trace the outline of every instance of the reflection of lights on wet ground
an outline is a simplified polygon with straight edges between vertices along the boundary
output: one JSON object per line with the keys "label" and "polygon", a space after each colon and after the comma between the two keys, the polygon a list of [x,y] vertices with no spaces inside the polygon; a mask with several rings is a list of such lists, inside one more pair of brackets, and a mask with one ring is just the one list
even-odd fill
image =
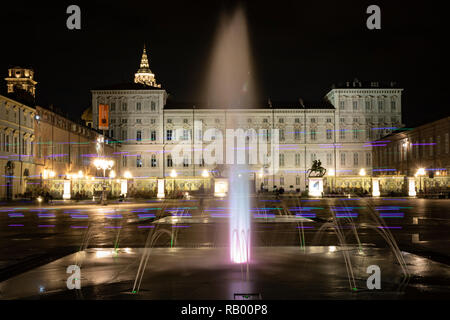
{"label": "reflection of lights on wet ground", "polygon": [[328,249],[329,252],[336,252],[337,249],[336,246],[329,246]]}
{"label": "reflection of lights on wet ground", "polygon": [[314,213],[303,213],[301,214],[297,214],[295,215],[297,219],[298,218],[315,218],[316,216],[316,214]]}
{"label": "reflection of lights on wet ground", "polygon": [[387,218],[402,218],[404,217],[404,213],[381,213],[380,211],[379,215],[380,217]]}
{"label": "reflection of lights on wet ground", "polygon": [[376,228],[383,229],[402,229],[402,227],[400,226],[379,226]]}
{"label": "reflection of lights on wet ground", "polygon": [[97,250],[95,256],[96,254],[96,258],[103,258],[111,256],[116,253],[115,252],[114,250],[109,251],[105,250]]}
{"label": "reflection of lights on wet ground", "polygon": [[24,217],[24,215],[20,213],[11,213],[13,214],[8,214],[8,216],[12,218],[19,217]]}
{"label": "reflection of lights on wet ground", "polygon": [[89,217],[88,215],[74,214],[70,215],[72,217],[70,218],[77,219],[88,219]]}
{"label": "reflection of lights on wet ground", "polygon": [[52,218],[56,216],[53,214],[40,214],[42,213],[38,214],[38,217],[41,218]]}

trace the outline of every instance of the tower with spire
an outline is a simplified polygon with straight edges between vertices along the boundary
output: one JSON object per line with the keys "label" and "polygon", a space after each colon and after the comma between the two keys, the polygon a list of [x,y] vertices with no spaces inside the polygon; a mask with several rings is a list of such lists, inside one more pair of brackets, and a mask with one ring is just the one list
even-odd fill
{"label": "tower with spire", "polygon": [[141,60],[140,67],[138,70],[135,74],[134,82],[136,83],[140,83],[145,85],[154,87],[161,88],[161,85],[156,83],[155,75],[152,72],[149,67],[149,64],[146,51],[145,45],[144,44],[143,52]]}

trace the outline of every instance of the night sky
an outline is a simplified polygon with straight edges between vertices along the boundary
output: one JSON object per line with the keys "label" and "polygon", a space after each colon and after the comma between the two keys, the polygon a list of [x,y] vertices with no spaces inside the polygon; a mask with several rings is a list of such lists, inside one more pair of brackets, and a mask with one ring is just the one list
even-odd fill
{"label": "night sky", "polygon": [[[325,95],[332,84],[357,78],[364,81],[395,81],[404,88],[403,103],[403,122],[409,127],[449,115],[444,86],[447,82],[443,75],[447,60],[443,53],[448,37],[444,28],[444,9],[429,1],[418,4],[408,1],[369,2],[365,1],[251,1],[247,2],[203,0],[189,1],[118,1],[86,2],[74,0],[53,2],[37,1],[13,1],[0,4],[1,47],[0,72],[4,79],[10,66],[33,67],[37,82],[37,102],[44,106],[53,104],[76,119],[90,104],[90,88],[131,81],[139,66],[143,43],[147,45],[151,68],[157,79],[174,99],[185,102],[198,101],[202,95],[213,43],[223,13],[232,11],[238,3],[243,4],[247,14],[252,53],[262,100],[296,101],[301,97],[306,100],[318,101]],[[366,7],[374,3],[381,7],[382,30],[367,30],[366,25]],[[66,25],[66,7],[74,3],[81,7],[81,30],[67,30]],[[7,86],[2,80],[2,89]]]}

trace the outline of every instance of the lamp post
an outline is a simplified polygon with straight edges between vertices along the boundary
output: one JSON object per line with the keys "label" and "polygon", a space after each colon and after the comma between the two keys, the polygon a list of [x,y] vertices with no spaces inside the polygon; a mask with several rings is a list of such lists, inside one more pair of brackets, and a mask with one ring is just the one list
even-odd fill
{"label": "lamp post", "polygon": [[106,170],[110,170],[114,165],[114,161],[113,160],[99,159],[95,159],[94,161],[94,165],[97,169],[98,170],[102,169],[103,171],[102,193],[101,200],[101,204],[106,205],[106,186],[105,182],[106,174]]}

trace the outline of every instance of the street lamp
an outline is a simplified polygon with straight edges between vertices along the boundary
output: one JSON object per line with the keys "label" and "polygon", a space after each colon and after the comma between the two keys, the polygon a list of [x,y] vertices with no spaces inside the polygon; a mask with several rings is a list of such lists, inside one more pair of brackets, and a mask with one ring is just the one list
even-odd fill
{"label": "street lamp", "polygon": [[124,178],[127,179],[131,179],[132,178],[132,174],[128,171],[127,170],[124,174]]}
{"label": "street lamp", "polygon": [[366,176],[366,172],[364,168],[361,168],[359,172],[359,175],[362,176]]}
{"label": "street lamp", "polygon": [[[103,178],[105,178],[106,178],[106,170],[110,170],[114,165],[114,161],[113,160],[99,159],[95,159],[93,164],[97,169],[98,170],[102,169],[103,171]],[[102,196],[101,203],[105,205],[106,203],[106,195],[105,191],[106,187],[104,179],[103,179],[102,188]]]}

